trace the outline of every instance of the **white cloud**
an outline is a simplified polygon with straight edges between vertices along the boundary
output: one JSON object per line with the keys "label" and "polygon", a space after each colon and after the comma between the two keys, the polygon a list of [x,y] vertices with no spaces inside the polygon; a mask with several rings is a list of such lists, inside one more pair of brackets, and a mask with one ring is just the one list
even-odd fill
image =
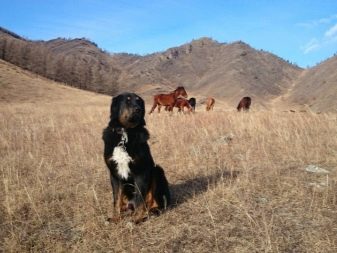
{"label": "white cloud", "polygon": [[337,43],[337,23],[336,25],[332,27],[327,31],[325,32],[324,37],[323,37],[320,39],[314,38],[310,40],[307,44],[301,47],[301,51],[302,50],[304,54],[307,54],[322,48],[332,44]]}
{"label": "white cloud", "polygon": [[331,38],[337,35],[337,24],[335,24],[335,25],[331,27],[326,31],[324,35],[326,36],[324,37]]}
{"label": "white cloud", "polygon": [[306,22],[299,23],[296,25],[307,28],[312,28],[316,27],[320,25],[329,24],[335,20],[337,19],[337,14],[335,14],[328,17],[323,18],[315,20],[313,20]]}
{"label": "white cloud", "polygon": [[315,38],[314,38],[310,40],[307,44],[300,48],[302,49],[304,54],[307,54],[311,52],[320,48],[320,42]]}
{"label": "white cloud", "polygon": [[[334,25],[329,27],[320,37],[321,38],[313,38],[307,43],[303,46],[301,46],[301,50],[302,50],[304,54],[307,54],[325,47],[335,43],[337,43],[337,23]],[[320,20],[321,24],[324,22],[332,23],[333,18],[337,18],[337,15],[333,15],[335,16],[332,16],[328,19],[324,21],[323,19]]]}

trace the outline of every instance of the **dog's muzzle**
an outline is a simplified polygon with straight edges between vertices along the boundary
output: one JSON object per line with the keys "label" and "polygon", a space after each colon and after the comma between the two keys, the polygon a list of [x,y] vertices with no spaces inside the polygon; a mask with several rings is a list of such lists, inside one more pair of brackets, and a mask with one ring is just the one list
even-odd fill
{"label": "dog's muzzle", "polygon": [[141,109],[139,108],[135,108],[137,109],[134,109],[132,113],[130,118],[129,119],[130,122],[137,123],[141,121],[143,117],[143,113]]}

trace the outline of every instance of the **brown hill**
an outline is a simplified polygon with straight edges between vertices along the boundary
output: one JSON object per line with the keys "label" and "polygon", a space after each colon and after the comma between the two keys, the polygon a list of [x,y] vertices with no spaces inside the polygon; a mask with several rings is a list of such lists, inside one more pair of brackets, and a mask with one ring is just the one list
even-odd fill
{"label": "brown hill", "polygon": [[304,74],[296,81],[289,97],[289,103],[300,105],[306,109],[310,108],[310,110],[317,111],[332,111],[337,112],[337,71],[336,73],[337,65],[337,56],[334,56],[320,64],[310,69],[306,70]]}
{"label": "brown hill", "polygon": [[192,93],[207,96],[213,96],[225,100],[232,105],[236,104],[240,97],[248,95],[253,97],[254,100],[263,103],[271,98],[281,95],[301,73],[302,69],[289,63],[274,55],[263,51],[258,51],[243,42],[237,42],[229,44],[221,43],[208,38],[203,38],[175,48],[173,48],[161,53],[157,53],[141,57],[135,57],[125,56],[129,60],[123,60],[123,64],[118,64],[123,57],[120,55],[113,55],[113,59],[116,66],[122,70],[119,81],[128,87],[137,91],[147,84],[149,89],[154,89],[147,93],[152,93],[160,91],[164,87],[168,90],[179,85],[183,85]]}
{"label": "brown hill", "polygon": [[313,68],[304,71],[300,68],[270,53],[261,50],[257,50],[240,41],[228,44],[218,42],[209,38],[202,38],[183,45],[159,52],[143,56],[123,53],[110,54],[98,48],[96,44],[86,39],[64,39],[60,38],[48,41],[31,41],[0,27],[0,58],[41,75],[79,88],[112,95],[118,91],[133,91],[139,93],[150,101],[153,94],[161,92],[168,92],[180,85],[185,86],[189,95],[197,97],[197,101],[201,101],[207,96],[213,96],[221,103],[229,108],[234,109],[239,99],[244,96],[252,96],[254,108],[265,107],[283,108],[288,109],[295,107],[310,109],[314,111],[336,111],[336,70],[337,61],[336,56]]}
{"label": "brown hill", "polygon": [[240,97],[248,95],[253,97],[254,101],[263,104],[271,98],[281,95],[297,77],[301,69],[267,52],[255,50],[243,42],[237,42],[229,44],[218,42],[209,38],[202,38],[178,47],[171,48],[165,51],[144,56],[125,54],[115,54],[111,56],[98,48],[96,44],[85,39],[58,39],[47,41],[29,41],[2,28],[0,32],[0,58],[27,69],[52,79],[70,84],[80,88],[109,94],[113,94],[117,89],[135,91],[147,97],[157,92],[169,91],[179,85],[184,85],[189,93],[198,97],[213,96],[228,103],[232,106],[236,104]]}
{"label": "brown hill", "polygon": [[119,70],[114,68],[110,62],[110,55],[98,48],[96,44],[85,39],[66,39],[60,38],[48,41],[30,41],[23,38],[2,28],[0,31],[0,58],[16,65],[56,81],[63,82],[76,87],[97,92],[112,94],[116,92],[117,88],[117,79],[119,74]]}
{"label": "brown hill", "polygon": [[59,83],[50,80],[28,71],[2,60],[0,60],[0,107],[5,106],[14,107],[20,104],[29,106],[36,104],[36,111],[43,105],[43,107],[49,105],[52,107],[56,108],[61,105],[64,107],[69,107],[70,110],[76,107],[85,107],[91,105],[96,105],[96,106],[104,104],[105,106],[110,103],[110,98],[106,96],[78,89]]}

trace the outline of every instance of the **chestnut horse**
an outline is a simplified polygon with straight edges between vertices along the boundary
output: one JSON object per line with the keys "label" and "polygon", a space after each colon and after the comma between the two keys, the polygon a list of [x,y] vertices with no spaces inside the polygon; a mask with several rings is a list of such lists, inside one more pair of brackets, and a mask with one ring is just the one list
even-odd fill
{"label": "chestnut horse", "polygon": [[245,111],[249,111],[249,110],[251,103],[251,98],[249,97],[243,97],[240,101],[237,107],[237,109],[240,113],[241,110]]}
{"label": "chestnut horse", "polygon": [[175,103],[174,107],[177,107],[178,108],[178,112],[184,112],[184,110],[185,106],[188,110],[188,112],[192,112],[193,110],[192,106],[190,105],[189,100],[187,100],[183,98],[178,98]]}
{"label": "chestnut horse", "polygon": [[187,94],[184,88],[185,87],[180,86],[172,92],[168,94],[159,94],[154,96],[154,102],[152,107],[149,113],[150,115],[158,105],[158,113],[160,113],[161,106],[166,106],[168,107],[168,111],[172,111],[178,97],[181,96],[187,98]]}
{"label": "chestnut horse", "polygon": [[[184,112],[184,110],[185,106],[188,110],[188,112],[192,112],[193,110],[193,108],[190,103],[190,100],[187,100],[183,98],[177,98],[176,102],[174,106],[174,107],[178,108],[178,112]],[[165,111],[169,111],[169,106],[165,106]],[[172,109],[173,111],[173,108]]]}
{"label": "chestnut horse", "polygon": [[206,101],[206,111],[214,110],[213,109],[215,103],[215,99],[211,97],[208,97]]}

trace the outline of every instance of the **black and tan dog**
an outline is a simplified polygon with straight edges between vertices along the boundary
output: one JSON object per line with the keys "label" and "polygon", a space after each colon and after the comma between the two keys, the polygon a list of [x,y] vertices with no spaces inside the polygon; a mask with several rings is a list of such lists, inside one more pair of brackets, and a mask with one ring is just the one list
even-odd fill
{"label": "black and tan dog", "polygon": [[136,222],[146,219],[151,212],[158,213],[170,204],[170,194],[166,177],[162,168],[154,163],[147,140],[149,139],[149,134],[145,127],[145,122],[144,118],[145,112],[144,102],[142,98],[133,93],[123,93],[113,98],[111,106],[110,117],[110,121],[107,128],[103,130],[104,150],[104,159],[109,169],[114,201],[114,210],[115,214],[113,220],[118,220],[122,218],[124,213],[133,213]]}

